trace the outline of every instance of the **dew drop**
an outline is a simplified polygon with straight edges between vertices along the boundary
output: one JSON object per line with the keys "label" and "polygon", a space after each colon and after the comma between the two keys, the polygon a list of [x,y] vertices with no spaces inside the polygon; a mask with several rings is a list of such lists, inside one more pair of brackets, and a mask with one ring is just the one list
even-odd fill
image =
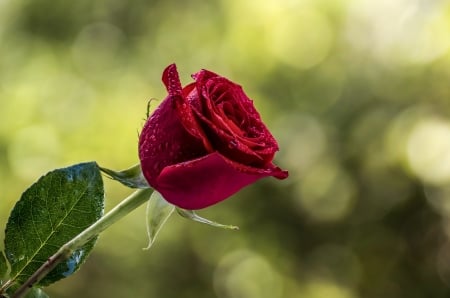
{"label": "dew drop", "polygon": [[68,172],[66,176],[67,181],[72,182],[74,178],[73,177],[72,173]]}
{"label": "dew drop", "polygon": [[76,251],[75,251],[66,263],[67,267],[67,271],[63,272],[62,275],[64,275],[66,277],[74,273],[81,261],[84,254],[84,250],[78,250]]}
{"label": "dew drop", "polygon": [[228,145],[229,148],[232,149],[236,148],[238,144],[237,143],[236,141],[232,140],[231,140]]}
{"label": "dew drop", "polygon": [[14,254],[12,253],[8,253],[7,256],[8,254],[8,259],[12,262],[10,263],[15,263],[17,260]]}
{"label": "dew drop", "polygon": [[162,142],[164,143],[160,143],[158,146],[159,151],[164,151],[169,149],[170,148],[170,144],[167,142]]}

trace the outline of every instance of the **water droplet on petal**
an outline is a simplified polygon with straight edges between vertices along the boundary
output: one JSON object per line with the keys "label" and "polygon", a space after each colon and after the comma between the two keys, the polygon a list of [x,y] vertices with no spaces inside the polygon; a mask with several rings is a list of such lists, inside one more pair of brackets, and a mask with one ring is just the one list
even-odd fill
{"label": "water droplet on petal", "polygon": [[229,148],[232,149],[236,148],[238,145],[236,141],[235,140],[231,140],[228,145]]}

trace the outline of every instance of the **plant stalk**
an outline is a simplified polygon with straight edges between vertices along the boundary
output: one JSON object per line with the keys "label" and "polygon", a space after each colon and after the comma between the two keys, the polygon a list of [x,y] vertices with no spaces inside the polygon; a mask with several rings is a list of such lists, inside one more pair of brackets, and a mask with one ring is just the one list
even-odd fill
{"label": "plant stalk", "polygon": [[144,203],[148,201],[153,191],[150,187],[145,189],[139,189],[126,198],[120,203],[97,221],[64,245],[39,268],[35,271],[31,277],[13,294],[12,298],[21,298],[25,296],[27,292],[31,289],[33,285],[40,281],[60,263],[70,258],[70,257],[74,251],[80,248],[93,238],[98,235],[107,228],[119,220]]}

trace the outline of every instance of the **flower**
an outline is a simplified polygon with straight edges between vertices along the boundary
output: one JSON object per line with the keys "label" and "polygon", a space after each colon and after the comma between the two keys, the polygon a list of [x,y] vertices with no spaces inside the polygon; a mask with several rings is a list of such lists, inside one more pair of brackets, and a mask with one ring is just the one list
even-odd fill
{"label": "flower", "polygon": [[196,81],[182,88],[175,63],[167,67],[163,73],[162,80],[168,91],[168,95],[146,122],[139,138],[139,155],[143,174],[149,184],[169,202],[176,206],[191,210],[202,209],[224,200],[244,187],[253,183],[263,177],[272,176],[279,179],[287,178],[288,172],[282,170],[272,163],[275,152],[279,149],[276,141],[261,119],[252,102],[239,85],[208,70],[202,70],[192,76]]}

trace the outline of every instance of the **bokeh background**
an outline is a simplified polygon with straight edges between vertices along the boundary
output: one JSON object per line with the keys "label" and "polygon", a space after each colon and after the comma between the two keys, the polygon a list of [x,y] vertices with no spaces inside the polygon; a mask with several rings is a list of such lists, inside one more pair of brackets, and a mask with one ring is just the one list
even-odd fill
{"label": "bokeh background", "polygon": [[[190,74],[205,67],[242,84],[281,145],[275,162],[291,172],[288,180],[264,179],[220,204],[202,211],[200,215],[225,223],[241,226],[238,232],[214,229],[174,216],[168,221],[151,250],[146,252],[145,207],[140,208],[102,234],[90,258],[78,273],[45,289],[51,297],[71,298],[124,297],[311,298],[450,297],[450,2],[443,0],[190,0],[186,1],[166,0],[88,0],[66,1],[40,0],[0,0],[0,226],[4,226],[12,207],[22,192],[41,175],[53,169],[92,159],[109,168],[122,169],[137,163],[137,137],[146,116],[146,105],[150,98],[164,99],[165,90],[160,80],[162,69],[176,61],[183,83],[191,82]],[[108,210],[131,191],[105,178]]]}

